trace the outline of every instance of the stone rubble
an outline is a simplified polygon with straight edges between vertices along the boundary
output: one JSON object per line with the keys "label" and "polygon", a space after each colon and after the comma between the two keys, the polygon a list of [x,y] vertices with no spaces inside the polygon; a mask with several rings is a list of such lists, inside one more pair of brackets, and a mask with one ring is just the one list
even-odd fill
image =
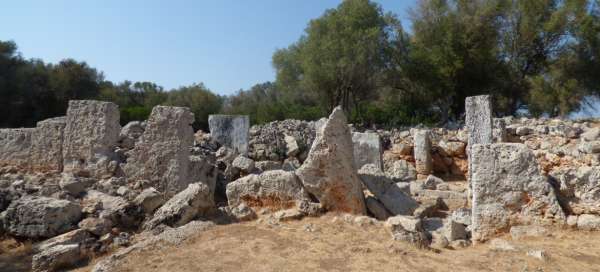
{"label": "stone rubble", "polygon": [[[111,271],[113,265],[129,254],[160,241],[179,241],[214,224],[228,224],[252,220],[263,220],[273,226],[308,216],[320,216],[326,212],[351,214],[335,216],[359,227],[386,227],[393,241],[410,243],[419,248],[456,249],[483,242],[500,251],[516,251],[541,260],[548,256],[542,249],[525,250],[497,237],[509,235],[514,239],[552,236],[554,228],[566,227],[588,231],[600,231],[600,121],[509,117],[493,118],[490,96],[467,97],[465,124],[442,128],[401,127],[388,130],[348,126],[343,110],[336,108],[329,117],[316,121],[284,120],[250,127],[248,117],[214,115],[209,118],[210,133],[199,131],[194,134],[191,124],[195,118],[188,108],[159,106],[154,108],[148,120],[133,121],[120,128],[118,106],[113,103],[87,100],[71,101],[66,116],[42,120],[34,128],[0,129],[0,235],[33,241],[32,268],[40,272],[72,268],[79,261],[101,257],[94,271]],[[104,259],[106,252],[117,253]]]}

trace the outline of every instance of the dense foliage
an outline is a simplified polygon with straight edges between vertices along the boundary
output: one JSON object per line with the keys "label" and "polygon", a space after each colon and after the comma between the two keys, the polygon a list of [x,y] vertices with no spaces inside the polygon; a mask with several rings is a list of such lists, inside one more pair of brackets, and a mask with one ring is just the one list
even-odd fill
{"label": "dense foliage", "polygon": [[304,33],[297,42],[275,52],[272,60],[276,73],[276,81],[257,84],[251,88],[226,97],[215,95],[201,83],[169,90],[150,82],[129,82],[115,83],[105,80],[103,74],[83,62],[67,59],[55,64],[25,59],[18,54],[16,43],[0,42],[0,127],[33,126],[37,120],[64,114],[68,99],[99,99],[113,101],[120,105],[122,122],[146,119],[153,106],[160,104],[190,107],[196,116],[195,129],[206,128],[207,115],[213,113],[248,114],[255,124],[284,118],[315,119],[324,116],[335,106],[342,105],[355,123],[389,125],[445,122],[462,118],[464,111],[464,97],[492,93],[497,115],[522,114],[556,116],[564,117],[600,95],[600,0],[420,0],[410,12],[412,31],[405,31],[394,13],[385,13],[379,5],[368,0],[345,0],[336,8],[325,11],[323,15],[309,22]]}

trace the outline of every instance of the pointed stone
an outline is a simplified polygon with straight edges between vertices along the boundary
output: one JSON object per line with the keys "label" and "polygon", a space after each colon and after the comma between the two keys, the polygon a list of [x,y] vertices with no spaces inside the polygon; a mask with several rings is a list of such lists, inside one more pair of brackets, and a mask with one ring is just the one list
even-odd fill
{"label": "pointed stone", "polygon": [[317,198],[324,208],[331,211],[338,211],[359,214],[366,214],[366,209],[364,197],[361,186],[361,182],[357,174],[357,170],[354,165],[353,150],[352,140],[350,131],[347,125],[347,120],[342,109],[337,106],[333,111],[324,125],[317,130],[317,136],[313,143],[307,159],[304,163],[296,172],[300,178],[306,190]]}

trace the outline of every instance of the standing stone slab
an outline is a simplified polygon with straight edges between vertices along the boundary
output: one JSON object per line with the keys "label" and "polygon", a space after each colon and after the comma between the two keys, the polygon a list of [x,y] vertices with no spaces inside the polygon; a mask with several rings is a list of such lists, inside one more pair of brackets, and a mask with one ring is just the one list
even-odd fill
{"label": "standing stone slab", "polygon": [[66,124],[66,117],[56,117],[38,122],[36,129],[32,135],[32,143],[30,155],[31,162],[30,169],[34,172],[62,172],[63,168],[63,159],[62,148],[64,137],[64,131]]}
{"label": "standing stone slab", "polygon": [[476,144],[489,144],[493,143],[493,131],[492,108],[491,96],[486,95],[467,97],[465,100],[466,124],[465,126],[468,132],[468,145],[470,146]]}
{"label": "standing stone slab", "polygon": [[472,203],[472,233],[473,241],[484,241],[489,239],[499,232],[507,232],[514,225],[528,225],[557,223],[561,224],[567,219],[558,201],[554,189],[548,181],[546,177],[541,174],[534,155],[524,144],[510,143],[498,143],[496,144],[477,144],[471,147],[471,182],[473,198]]}
{"label": "standing stone slab", "polygon": [[33,128],[22,128],[18,129],[0,129],[0,167],[5,166],[13,166],[21,168],[27,168],[29,164],[29,155],[31,148],[31,141],[32,135],[36,130]]}
{"label": "standing stone slab", "polygon": [[354,152],[354,160],[356,168],[359,169],[363,166],[367,164],[372,164],[376,165],[379,169],[383,169],[382,158],[382,148],[380,138],[378,134],[374,133],[366,133],[354,132],[352,135],[353,148]]}
{"label": "standing stone slab", "polygon": [[209,127],[211,135],[217,142],[224,146],[234,149],[238,154],[247,155],[249,138],[249,117],[245,115],[209,115]]}
{"label": "standing stone slab", "polygon": [[155,106],[152,111],[143,134],[134,148],[124,167],[124,170],[129,181],[147,180],[151,186],[168,196],[172,196],[188,187],[192,183],[200,181],[190,175],[192,165],[190,161],[190,149],[193,144],[193,130],[191,125],[194,121],[194,116],[189,108],[179,107]]}
{"label": "standing stone slab", "polygon": [[431,149],[432,147],[430,131],[428,130],[414,130],[414,134],[413,138],[414,144],[414,150],[415,166],[418,178],[423,178],[427,176],[432,173],[433,167],[433,163],[431,153]]}
{"label": "standing stone slab", "polygon": [[316,197],[324,208],[331,211],[338,211],[359,214],[366,214],[366,209],[365,202],[360,179],[358,176],[354,163],[351,133],[347,125],[347,121],[343,111],[340,107],[336,107],[333,111],[324,125],[317,130],[317,135],[311,147],[308,157],[300,168],[296,172],[308,192]]}
{"label": "standing stone slab", "polygon": [[120,130],[119,119],[119,110],[116,104],[108,102],[89,100],[70,100],[67,112],[63,146],[64,171],[93,176],[98,177],[112,175],[116,167],[114,160],[115,156],[113,151],[117,144],[119,137]]}

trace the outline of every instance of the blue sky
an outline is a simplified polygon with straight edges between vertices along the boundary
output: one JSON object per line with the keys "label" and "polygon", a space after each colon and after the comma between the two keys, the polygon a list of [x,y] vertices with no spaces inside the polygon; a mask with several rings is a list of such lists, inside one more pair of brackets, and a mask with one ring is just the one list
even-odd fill
{"label": "blue sky", "polygon": [[[318,17],[327,9],[337,6],[341,0],[299,0],[291,1],[273,0],[239,1],[223,0],[206,1],[178,0],[168,1],[146,0],[119,1],[115,0],[92,1],[70,0],[20,0],[3,2],[0,20],[0,40],[12,40],[16,42],[22,55],[27,58],[39,58],[49,62],[57,62],[67,57],[86,62],[104,73],[107,79],[117,82],[125,80],[138,81],[152,81],[168,89],[199,82],[203,83],[214,92],[221,94],[230,94],[240,89],[246,89],[257,83],[275,79],[270,57],[276,49],[286,47],[299,38],[310,19]],[[416,0],[377,0],[385,10],[396,13],[406,26],[408,22],[408,8],[414,5]]]}

